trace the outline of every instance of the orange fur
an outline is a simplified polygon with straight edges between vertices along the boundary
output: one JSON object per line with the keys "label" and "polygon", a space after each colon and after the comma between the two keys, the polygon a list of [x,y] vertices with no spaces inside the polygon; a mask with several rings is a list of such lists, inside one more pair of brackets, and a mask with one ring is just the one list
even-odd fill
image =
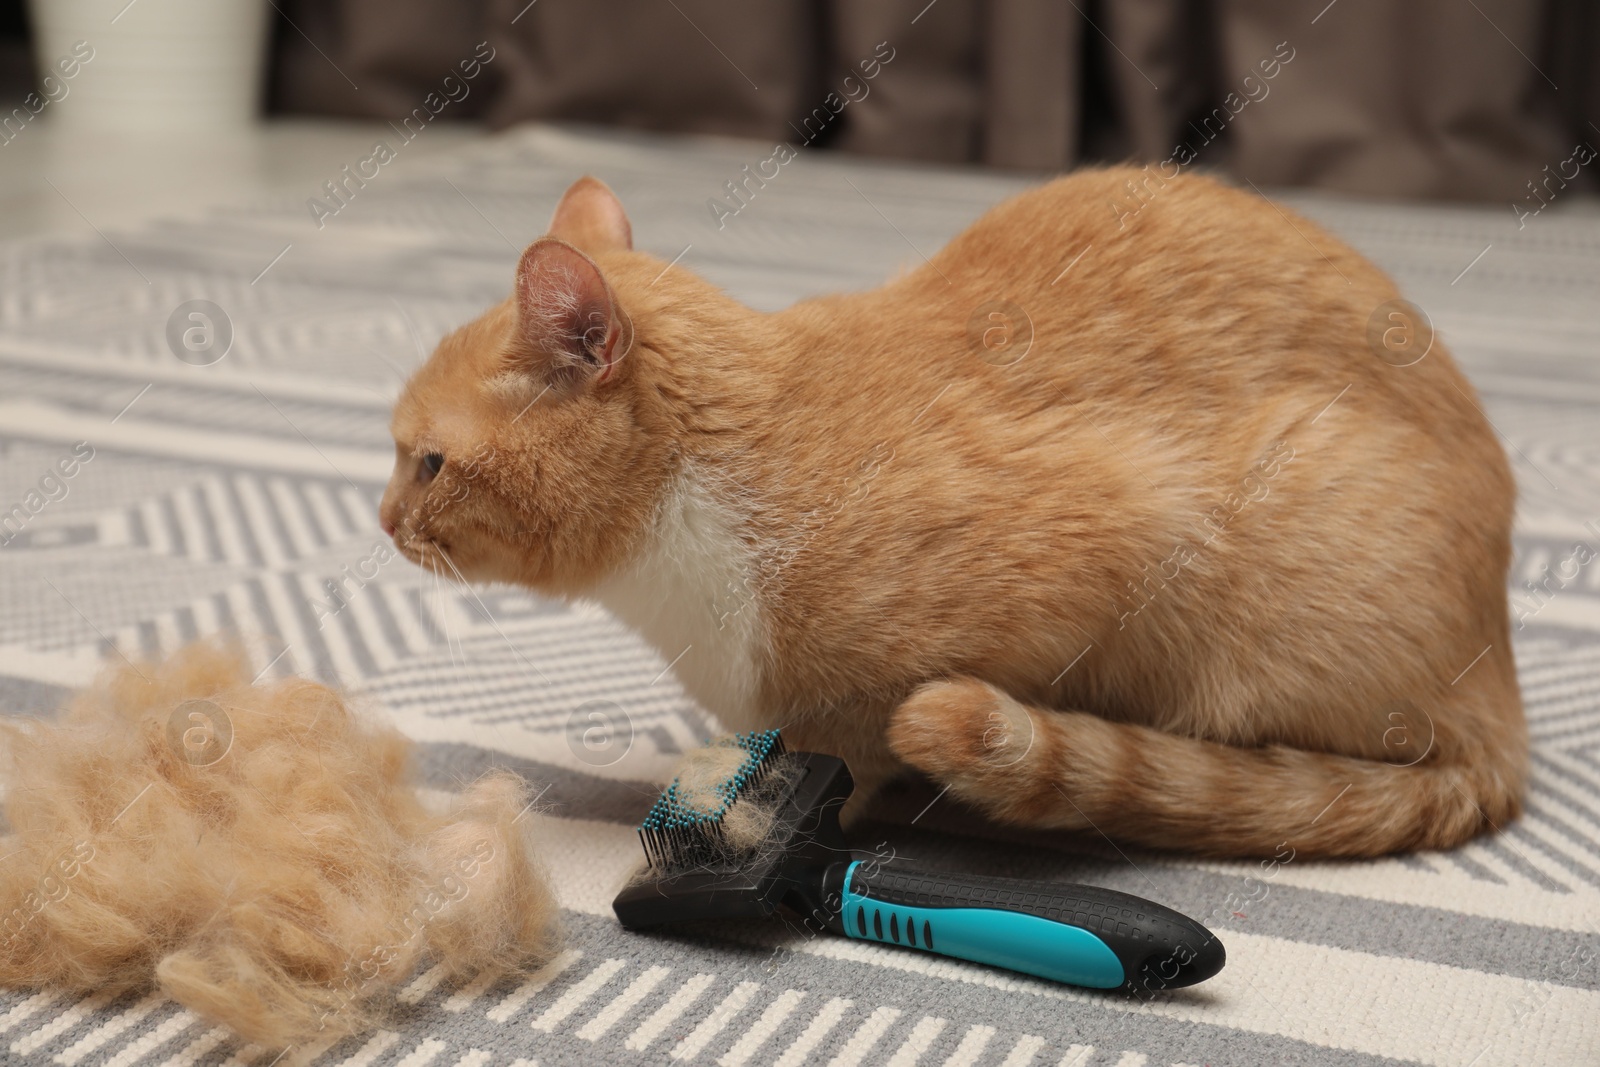
{"label": "orange fur", "polygon": [[[1504,596],[1514,489],[1507,463],[1465,380],[1439,342],[1415,366],[1393,367],[1368,348],[1368,318],[1397,291],[1375,267],[1310,222],[1203,177],[1170,180],[1134,215],[1112,211],[1133,171],[1080,171],[998,205],[923,266],[874,291],[808,300],[775,315],[748,310],[681,267],[635,251],[592,179],[579,184],[523,259],[514,296],[443,341],[395,406],[397,465],[382,510],[404,554],[463,579],[508,581],[563,596],[596,596],[673,660],[686,689],[732,727],[783,726],[792,745],[842,754],[867,788],[911,765],[999,818],[1039,826],[1088,825],[1151,845],[1220,854],[1362,855],[1455,844],[1518,813],[1527,754]],[[995,301],[1021,309],[1031,323],[1032,347],[1010,366],[977,343]],[[551,328],[546,309],[582,304],[588,331]],[[1031,745],[990,744],[1026,724]],[[418,466],[429,451],[444,461],[437,479]]]}
{"label": "orange fur", "polygon": [[487,776],[468,789],[450,815],[429,814],[407,782],[409,743],[394,730],[365,725],[331,689],[300,679],[253,687],[240,659],[214,646],[196,644],[158,667],[120,669],[76,698],[58,722],[4,728],[11,765],[5,806],[10,832],[0,840],[0,984],[114,992],[156,985],[176,1001],[264,1046],[277,1047],[355,1032],[380,1019],[391,995],[425,955],[454,975],[523,970],[553,953],[556,906],[516,821],[526,802],[524,782],[509,774]]}

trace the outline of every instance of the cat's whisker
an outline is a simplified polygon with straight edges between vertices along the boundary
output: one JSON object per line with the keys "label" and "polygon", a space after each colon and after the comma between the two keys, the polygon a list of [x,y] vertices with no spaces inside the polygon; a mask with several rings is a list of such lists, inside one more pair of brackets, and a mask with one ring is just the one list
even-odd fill
{"label": "cat's whisker", "polygon": [[435,613],[441,633],[445,639],[448,651],[450,655],[452,667],[456,666],[455,646],[449,622],[447,609],[448,605],[444,593],[440,569],[433,567],[435,591],[436,606]]}
{"label": "cat's whisker", "polygon": [[439,576],[437,570],[429,568],[433,580],[434,592],[433,600],[435,601],[433,613],[434,617],[434,637],[441,635],[443,631],[443,624],[439,620],[439,606],[441,601],[439,594]]}
{"label": "cat's whisker", "polygon": [[[464,583],[459,572],[441,547],[435,543],[434,547],[440,558],[444,560],[455,574],[457,581]],[[463,662],[466,660],[464,644],[463,640],[458,634],[455,638],[457,647],[460,648]],[[448,582],[444,580],[441,584],[441,590],[448,591]],[[441,571],[441,578],[445,577]]]}
{"label": "cat's whisker", "polygon": [[394,363],[380,353],[368,346],[362,345],[363,350],[384,364],[395,376],[398,381],[403,385],[408,377],[396,367]]}
{"label": "cat's whisker", "polygon": [[391,295],[388,299],[400,314],[410,333],[420,360],[426,360],[428,354],[422,340],[420,332],[410,316],[396,298]]}
{"label": "cat's whisker", "polygon": [[452,569],[461,585],[473,596],[485,618],[506,643],[509,648],[531,669],[547,684],[551,683],[549,677],[527,658],[517,646],[511,641],[470,583],[465,578],[446,550],[436,543],[435,547],[448,566]]}

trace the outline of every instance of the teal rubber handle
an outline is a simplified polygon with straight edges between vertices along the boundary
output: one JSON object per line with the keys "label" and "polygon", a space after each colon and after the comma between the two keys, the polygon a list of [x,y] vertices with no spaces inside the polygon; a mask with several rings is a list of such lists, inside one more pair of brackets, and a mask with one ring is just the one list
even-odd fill
{"label": "teal rubber handle", "polygon": [[878,900],[855,889],[860,861],[854,861],[845,875],[841,917],[847,937],[903,945],[942,955],[990,965],[1073,985],[1108,989],[1122,986],[1127,979],[1121,960],[1101,938],[1081,927],[1016,910],[978,907],[921,907]]}
{"label": "teal rubber handle", "polygon": [[1220,941],[1202,925],[1175,911],[1145,899],[1102,887],[916,870],[857,860],[836,865],[826,884],[840,904],[832,923],[852,938],[895,944],[1090,988],[1120,989],[1144,997],[1195,984],[1214,976],[1225,965],[1226,953]]}

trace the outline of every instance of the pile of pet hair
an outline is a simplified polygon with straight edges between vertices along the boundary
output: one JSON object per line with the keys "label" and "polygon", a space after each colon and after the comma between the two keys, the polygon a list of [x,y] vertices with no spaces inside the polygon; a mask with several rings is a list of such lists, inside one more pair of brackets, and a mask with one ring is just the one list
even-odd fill
{"label": "pile of pet hair", "polygon": [[447,977],[528,971],[548,960],[556,948],[555,901],[529,850],[526,783],[510,773],[489,774],[465,791],[447,815],[428,812],[408,781],[409,742],[394,730],[364,722],[334,690],[300,678],[253,686],[240,656],[212,644],[191,646],[159,666],[117,668],[70,703],[56,722],[0,721],[0,746],[8,760],[0,870],[0,985],[88,992],[159,988],[180,1004],[264,1047],[275,1048],[342,1036],[381,1022],[397,988],[425,959],[442,966]]}

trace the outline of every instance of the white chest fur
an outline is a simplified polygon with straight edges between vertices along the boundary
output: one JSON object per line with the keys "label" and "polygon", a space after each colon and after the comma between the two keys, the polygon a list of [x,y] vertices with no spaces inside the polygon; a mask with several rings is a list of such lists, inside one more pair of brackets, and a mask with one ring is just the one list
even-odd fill
{"label": "white chest fur", "polygon": [[761,629],[759,608],[751,581],[752,554],[738,535],[738,515],[733,506],[691,473],[682,475],[658,509],[650,535],[629,565],[594,589],[594,598],[657,649],[687,692],[729,729],[742,730],[761,725],[755,702]]}

